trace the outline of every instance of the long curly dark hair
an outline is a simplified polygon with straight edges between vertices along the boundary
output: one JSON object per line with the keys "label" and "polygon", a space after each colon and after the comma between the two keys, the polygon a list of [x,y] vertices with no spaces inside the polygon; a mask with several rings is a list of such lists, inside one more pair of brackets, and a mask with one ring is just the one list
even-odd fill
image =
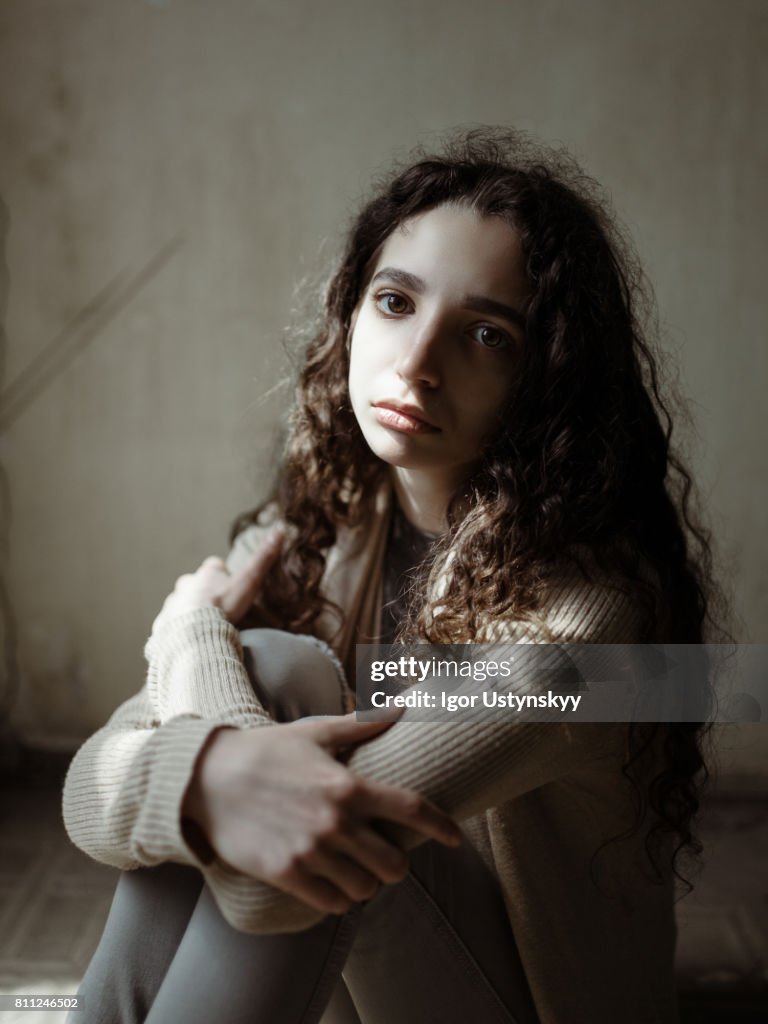
{"label": "long curly dark hair", "polygon": [[[339,265],[327,288],[322,319],[309,343],[299,378],[289,440],[272,500],[292,529],[280,568],[269,581],[262,604],[293,631],[309,631],[324,606],[321,584],[326,555],[341,528],[364,523],[386,466],[369,450],[352,411],[348,389],[350,323],[380,247],[397,227],[417,215],[447,203],[467,206],[483,217],[501,217],[515,229],[522,244],[530,290],[519,382],[496,438],[448,511],[449,529],[429,554],[403,634],[434,643],[472,642],[486,623],[502,615],[525,619],[536,614],[548,575],[586,549],[601,567],[624,581],[648,605],[648,641],[693,645],[719,638],[725,607],[713,578],[710,540],[693,515],[693,479],[672,447],[672,411],[679,420],[684,407],[663,393],[652,292],[602,190],[567,153],[543,147],[522,133],[482,128],[453,136],[437,155],[423,153],[382,180],[353,223]],[[702,750],[705,724],[683,722],[630,728],[624,773],[635,786],[638,824],[650,816],[646,845],[654,865],[654,842],[673,836],[673,866],[680,851],[701,852],[691,828],[707,772]],[[644,754],[659,743],[663,747],[664,771],[649,781],[639,768]],[[422,598],[440,576],[449,580],[437,610]],[[237,520],[233,535],[258,516],[259,509]]]}

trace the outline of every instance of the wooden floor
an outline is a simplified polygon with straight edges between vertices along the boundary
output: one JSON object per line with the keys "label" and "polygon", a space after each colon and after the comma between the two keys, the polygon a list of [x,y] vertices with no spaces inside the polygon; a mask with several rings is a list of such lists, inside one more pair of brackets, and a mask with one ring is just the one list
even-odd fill
{"label": "wooden floor", "polygon": [[[69,843],[60,820],[60,766],[58,772],[34,771],[0,786],[0,994],[74,994],[101,932],[118,872],[90,861]],[[683,1019],[688,1024],[754,1024],[768,1021],[768,799],[713,799],[706,805],[700,828],[706,845],[705,866],[693,892],[678,903],[679,936],[677,966],[682,996]],[[65,1019],[65,1012],[0,1011],[0,1024],[57,1024]]]}
{"label": "wooden floor", "polygon": [[[38,788],[16,787],[3,789],[0,828],[0,993],[60,995],[74,993],[100,936],[117,877],[117,871],[92,862],[71,845],[61,824],[59,789],[52,787]],[[66,1019],[64,1011],[0,1011],[0,1024],[55,1024]]]}

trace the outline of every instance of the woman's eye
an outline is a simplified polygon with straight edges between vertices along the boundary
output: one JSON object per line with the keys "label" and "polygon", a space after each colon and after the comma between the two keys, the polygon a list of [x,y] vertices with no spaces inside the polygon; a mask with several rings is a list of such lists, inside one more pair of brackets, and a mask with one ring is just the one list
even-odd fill
{"label": "woman's eye", "polygon": [[509,348],[511,344],[511,340],[507,334],[499,328],[488,325],[478,325],[471,330],[472,336],[483,346],[490,349],[504,349]]}
{"label": "woman's eye", "polygon": [[403,296],[397,293],[391,292],[381,292],[375,296],[375,303],[378,309],[385,314],[394,315],[400,315],[408,312],[410,305],[407,299]]}

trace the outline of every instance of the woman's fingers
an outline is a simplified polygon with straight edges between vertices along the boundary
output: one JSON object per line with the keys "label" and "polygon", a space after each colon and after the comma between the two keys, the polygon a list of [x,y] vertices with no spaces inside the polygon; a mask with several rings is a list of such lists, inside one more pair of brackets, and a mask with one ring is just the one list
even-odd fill
{"label": "woman's fingers", "polygon": [[[213,850],[234,868],[277,887],[325,913],[344,913],[352,903],[372,898],[381,883],[401,881],[407,870],[407,859],[399,847],[418,840],[434,839],[453,846],[462,840],[458,826],[437,807],[414,791],[370,782],[339,763],[328,748],[319,743],[316,735],[329,736],[324,720],[306,720],[254,730],[223,729],[216,732],[197,763],[188,813],[198,822]],[[371,732],[371,723],[358,723],[358,732],[349,732],[354,723],[339,716],[342,726],[329,733],[336,739],[358,739],[361,725]],[[405,832],[404,839],[388,838],[387,831],[400,828]]]}
{"label": "woman's fingers", "polygon": [[294,723],[295,727],[307,732],[315,743],[334,752],[359,745],[380,734],[393,724],[393,719],[373,721],[361,721],[355,711],[345,715],[310,719],[300,722]]}
{"label": "woman's fingers", "polygon": [[174,590],[166,599],[161,613],[154,622],[153,629],[163,620],[173,615],[195,609],[210,607],[218,607],[232,624],[236,624],[245,616],[257,598],[267,575],[281,549],[284,533],[280,527],[276,527],[266,537],[243,568],[231,576],[223,559],[215,556],[205,558],[195,573],[180,576],[175,583]]}
{"label": "woman's fingers", "polygon": [[304,902],[315,909],[324,913],[343,914],[351,908],[353,901],[336,886],[324,878],[310,873],[302,869],[296,869],[275,882],[279,888]]}
{"label": "woman's fingers", "polygon": [[209,556],[205,558],[201,564],[200,569],[206,569],[226,572],[226,566],[224,560],[217,556]]}
{"label": "woman's fingers", "polygon": [[243,568],[230,577],[219,602],[222,611],[230,621],[236,623],[245,615],[258,596],[265,579],[281,550],[284,534],[279,528],[275,528],[258,548]]}
{"label": "woman's fingers", "polygon": [[[434,839],[446,845],[459,845],[464,838],[457,824],[435,805],[415,791],[399,787],[381,785],[349,773],[341,778],[338,790],[333,796],[339,806],[354,813],[356,818],[365,820],[382,819],[412,830],[427,839]],[[291,728],[305,733],[316,743],[334,752],[358,745],[372,739],[394,723],[390,721],[366,722],[358,721],[355,712],[347,715],[307,720],[291,724]]]}
{"label": "woman's fingers", "polygon": [[339,849],[350,859],[356,861],[378,880],[385,884],[393,884],[402,880],[408,872],[409,862],[407,855],[397,846],[384,838],[369,826],[360,826],[349,835],[338,840]]}
{"label": "woman's fingers", "polygon": [[289,885],[293,894],[310,902],[308,898],[299,893],[311,893],[315,908],[335,913],[343,913],[354,903],[371,899],[383,884],[392,884],[401,881],[407,873],[409,864],[407,856],[402,850],[379,835],[371,827],[359,827],[354,832],[336,839],[333,849],[316,848],[300,859],[300,864],[291,874]]}
{"label": "woman's fingers", "polygon": [[416,791],[404,788],[384,785],[361,779],[355,803],[371,819],[380,819],[400,825],[415,832],[428,839],[432,839],[449,846],[457,846],[463,841],[463,835],[457,824],[433,803]]}
{"label": "woman's fingers", "polygon": [[360,865],[357,861],[335,850],[315,849],[303,859],[303,866],[308,874],[320,877],[329,882],[350,901],[357,902],[369,899],[377,892],[380,884],[380,879]]}
{"label": "woman's fingers", "polygon": [[371,899],[382,885],[401,881],[408,871],[408,858],[403,852],[370,829],[361,827],[353,833],[334,842],[334,848],[316,848],[302,856],[283,883],[295,895],[319,909],[334,913],[343,913],[354,903]]}
{"label": "woman's fingers", "polygon": [[381,884],[389,884],[401,881],[408,871],[408,859],[404,853],[368,828],[361,828],[348,837],[344,852],[332,850],[327,851],[316,849],[300,859],[299,863],[277,881],[278,886],[323,913],[343,914],[355,903],[367,900],[375,896]]}

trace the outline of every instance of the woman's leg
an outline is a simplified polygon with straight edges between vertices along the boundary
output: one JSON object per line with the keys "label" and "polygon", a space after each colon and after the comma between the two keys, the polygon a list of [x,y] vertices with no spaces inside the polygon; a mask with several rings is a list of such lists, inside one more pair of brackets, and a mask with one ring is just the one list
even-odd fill
{"label": "woman's leg", "polygon": [[337,984],[327,1008],[319,1024],[362,1024],[346,985],[341,978]]}
{"label": "woman's leg", "polygon": [[[120,940],[99,947],[109,966],[99,985],[85,986],[88,1019],[125,1024],[142,1021],[148,1024],[317,1024],[420,1024],[428,1020],[461,1024],[472,1018],[491,1024],[532,1024],[537,1021],[496,881],[469,844],[455,850],[428,843],[411,853],[412,871],[402,883],[384,887],[368,904],[342,917],[329,916],[312,929],[291,935],[252,936],[232,929],[223,918],[208,888],[203,887],[175,948],[172,943],[180,922],[174,915],[167,880],[152,884],[164,868],[132,873],[134,886],[122,890],[134,902],[115,924]],[[342,970],[352,1001],[339,984]]]}
{"label": "woman's leg", "polygon": [[319,1024],[323,1015],[341,976],[341,971],[355,932],[359,912],[327,917],[311,929],[293,934],[251,935],[236,931],[223,918],[209,889],[204,887],[185,933],[146,1019],[146,1024],[287,1024]]}
{"label": "woman's leg", "polygon": [[[429,842],[410,853],[411,871],[401,884],[385,887],[364,906],[344,969],[344,980],[363,1024],[418,1024],[433,1019],[445,1024],[461,1024],[470,1018],[520,1024],[535,1024],[537,1018],[498,882],[468,841],[457,850]],[[277,720],[285,721],[310,715],[337,713],[341,698],[337,678],[330,664],[319,673],[316,654],[300,650],[286,635],[251,630],[240,634],[253,684],[262,703]],[[313,662],[313,671],[301,671],[296,658]],[[279,657],[274,657],[276,640],[279,645]]]}
{"label": "woman's leg", "polygon": [[[99,1021],[129,1024],[146,1018],[147,1024],[265,1022],[272,1024],[316,1024],[335,988],[336,993],[322,1024],[353,1024],[352,1008],[337,983],[351,947],[346,975],[364,1024],[438,1020],[443,1024],[465,1024],[468,1012],[488,1022],[527,1024],[533,1019],[527,988],[496,881],[472,848],[450,850],[428,843],[412,854],[413,871],[402,884],[385,887],[363,908],[341,918],[329,917],[309,931],[290,935],[252,936],[235,931],[224,921],[209,891],[194,871],[200,898],[186,901],[183,913],[165,907],[174,900],[171,889],[166,894],[161,872],[191,871],[171,865],[134,874],[134,880],[158,872],[153,898],[136,899],[130,913],[116,913],[109,940],[96,952],[102,968],[88,969],[90,1000],[104,1001],[105,1012],[98,1015]],[[291,672],[292,679],[312,679],[313,686],[290,698],[292,713],[298,706],[300,715],[338,713],[338,679],[326,672],[322,688],[315,672]],[[278,720],[294,716],[279,704],[288,695],[282,682],[256,687],[264,704]],[[151,930],[155,946],[133,940],[131,926],[145,938]],[[265,677],[269,674],[262,644],[260,667]],[[151,913],[152,927],[141,923],[142,914]],[[109,960],[117,969],[104,969]]]}
{"label": "woman's leg", "polygon": [[[169,864],[124,873],[120,876],[104,932],[78,990],[85,1009],[69,1016],[72,1024],[132,1024],[207,1021],[317,1021],[327,1000],[332,997],[322,1024],[360,1024],[339,975],[348,944],[339,928],[354,928],[354,921],[329,917],[327,926],[294,935],[268,937],[268,950],[261,948],[260,938],[235,931],[224,920],[197,870],[176,864]],[[316,965],[307,972],[296,971],[294,956],[307,957]]]}
{"label": "woman's leg", "polygon": [[169,863],[153,868],[146,868],[121,874],[102,936],[78,990],[84,1001],[84,1010],[72,1013],[68,1019],[75,1024],[140,1024],[144,1021],[177,950],[199,898],[203,883],[199,870]]}
{"label": "woman's leg", "polygon": [[386,887],[364,907],[343,976],[363,1024],[418,1024],[432,1020],[447,1024],[461,1024],[472,1019],[488,1024],[536,1024],[537,1016],[497,881],[469,842],[454,850],[429,842],[410,853],[411,871],[402,883]]}
{"label": "woman's leg", "polygon": [[[125,872],[120,876],[103,934],[78,990],[86,1007],[70,1019],[75,1024],[140,1024],[146,1019],[181,944],[204,888],[201,874],[194,868],[168,863],[157,867]],[[252,677],[264,681],[257,689],[263,705],[280,722],[314,714],[340,714],[345,710],[339,670],[311,640],[299,640],[281,632],[260,630],[242,634],[246,661]],[[341,981],[329,1007],[327,1024],[358,1024]],[[220,938],[223,919],[216,921],[209,892],[196,914],[194,932]],[[234,959],[246,940],[255,938],[229,930],[235,938],[232,955]],[[169,982],[163,1000],[168,1001],[172,987]],[[192,935],[186,946],[194,946]]]}

